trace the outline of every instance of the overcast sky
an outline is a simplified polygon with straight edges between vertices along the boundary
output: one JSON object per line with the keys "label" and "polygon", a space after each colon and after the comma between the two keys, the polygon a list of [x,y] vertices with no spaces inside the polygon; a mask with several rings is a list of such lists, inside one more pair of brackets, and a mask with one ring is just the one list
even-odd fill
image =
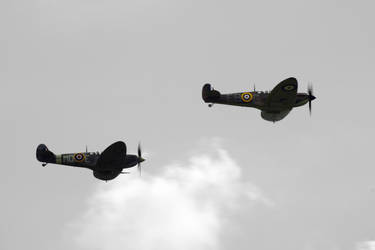
{"label": "overcast sky", "polygon": [[[0,186],[0,249],[97,249],[101,250],[120,249],[169,249],[344,250],[375,250],[375,170],[373,162],[374,118],[375,19],[373,1],[211,1],[181,1],[159,0],[120,1],[116,0],[14,1],[0,1],[0,84],[2,175]],[[201,86],[208,81],[223,93],[252,90],[254,83],[259,90],[271,90],[279,81],[292,76],[298,79],[300,92],[306,91],[308,82],[313,82],[316,97],[311,118],[306,106],[295,109],[283,120],[275,124],[262,120],[259,110],[216,105],[210,110],[201,99]],[[95,179],[89,170],[52,165],[42,168],[35,158],[36,145],[43,142],[55,153],[84,151],[86,144],[91,151],[102,151],[115,140],[125,140],[129,153],[135,153],[138,141],[142,141],[146,157],[142,179],[136,173],[120,177],[108,183]]]}

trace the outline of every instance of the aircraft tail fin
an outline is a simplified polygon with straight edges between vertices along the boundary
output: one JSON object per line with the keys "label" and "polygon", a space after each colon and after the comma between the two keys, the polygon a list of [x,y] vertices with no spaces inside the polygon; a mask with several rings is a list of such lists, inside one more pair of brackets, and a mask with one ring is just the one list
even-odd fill
{"label": "aircraft tail fin", "polygon": [[202,89],[202,97],[204,101],[204,102],[209,103],[213,103],[218,100],[219,100],[221,95],[219,91],[214,90],[211,85],[207,83],[207,84],[204,85]]}
{"label": "aircraft tail fin", "polygon": [[46,145],[42,144],[41,144],[37,147],[36,152],[36,157],[38,161],[45,163],[56,163],[56,156],[53,152],[49,151],[49,150]]}

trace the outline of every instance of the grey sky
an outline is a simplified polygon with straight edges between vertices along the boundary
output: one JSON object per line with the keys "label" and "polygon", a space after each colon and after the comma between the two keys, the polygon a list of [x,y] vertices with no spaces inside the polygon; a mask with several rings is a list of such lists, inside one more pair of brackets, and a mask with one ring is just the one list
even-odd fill
{"label": "grey sky", "polygon": [[[202,149],[202,142],[221,137],[221,145],[242,170],[244,181],[254,183],[274,204],[273,208],[258,207],[232,217],[221,243],[222,248],[253,249],[320,249],[356,250],[363,242],[375,240],[375,191],[373,157],[374,125],[373,106],[375,51],[373,1],[158,1],[146,0],[130,2],[116,1],[1,1],[0,6],[0,72],[1,142],[3,178],[0,184],[1,206],[0,249],[51,249],[80,248],[65,238],[66,225],[80,217],[87,209],[87,201],[98,189],[107,187],[88,171],[59,166],[41,167],[35,158],[35,147],[44,142],[55,152],[84,151],[86,143],[91,150],[102,150],[115,140],[125,140],[129,152],[134,152],[140,139],[149,157],[143,168],[150,176],[157,176],[165,166],[174,162],[186,163],[197,151],[211,155],[211,148]],[[306,91],[308,81],[312,82],[317,99],[313,104],[313,116],[309,118],[307,106],[295,109],[281,122],[274,124],[262,120],[258,110],[217,105],[210,109],[201,101],[201,86],[207,81],[223,93],[253,89],[254,82],[258,89],[270,90],[275,84],[289,76],[298,78],[300,91]],[[137,176],[121,176],[113,182],[126,182]]]}

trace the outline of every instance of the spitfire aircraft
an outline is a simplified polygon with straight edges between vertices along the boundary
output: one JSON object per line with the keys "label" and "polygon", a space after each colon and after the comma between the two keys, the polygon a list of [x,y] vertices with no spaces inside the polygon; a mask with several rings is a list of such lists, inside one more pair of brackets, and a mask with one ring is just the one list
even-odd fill
{"label": "spitfire aircraft", "polygon": [[43,163],[43,167],[50,163],[91,169],[93,171],[93,175],[98,179],[107,181],[115,178],[120,174],[124,174],[129,172],[123,172],[123,169],[129,168],[138,165],[138,170],[141,171],[141,162],[146,160],[142,158],[140,145],[138,145],[138,155],[132,155],[126,154],[126,145],[123,141],[118,141],[106,148],[102,153],[96,152],[87,152],[77,153],[71,153],[56,155],[47,148],[45,144],[41,144],[37,147],[36,154],[37,160]]}
{"label": "spitfire aircraft", "polygon": [[265,91],[255,91],[255,86],[253,92],[244,92],[228,94],[222,94],[218,91],[213,89],[208,83],[203,86],[202,95],[204,102],[209,103],[209,107],[212,107],[214,103],[238,106],[251,107],[261,110],[261,117],[265,120],[274,122],[279,121],[286,117],[292,109],[309,103],[310,116],[311,114],[311,102],[316,98],[313,94],[312,86],[309,84],[307,93],[297,93],[298,84],[296,78],[291,77],[291,78],[286,79],[281,82],[269,92]]}

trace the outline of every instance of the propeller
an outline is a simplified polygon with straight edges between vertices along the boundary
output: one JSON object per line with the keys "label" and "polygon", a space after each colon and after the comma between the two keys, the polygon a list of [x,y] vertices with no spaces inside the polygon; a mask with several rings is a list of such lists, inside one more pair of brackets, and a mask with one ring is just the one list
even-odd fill
{"label": "propeller", "polygon": [[141,174],[141,162],[145,161],[144,157],[143,159],[142,156],[141,144],[139,142],[138,147],[138,169],[140,176]]}
{"label": "propeller", "polygon": [[308,93],[309,109],[310,114],[311,116],[312,108],[312,101],[317,98],[313,95],[313,87],[311,83],[309,83],[308,86]]}

